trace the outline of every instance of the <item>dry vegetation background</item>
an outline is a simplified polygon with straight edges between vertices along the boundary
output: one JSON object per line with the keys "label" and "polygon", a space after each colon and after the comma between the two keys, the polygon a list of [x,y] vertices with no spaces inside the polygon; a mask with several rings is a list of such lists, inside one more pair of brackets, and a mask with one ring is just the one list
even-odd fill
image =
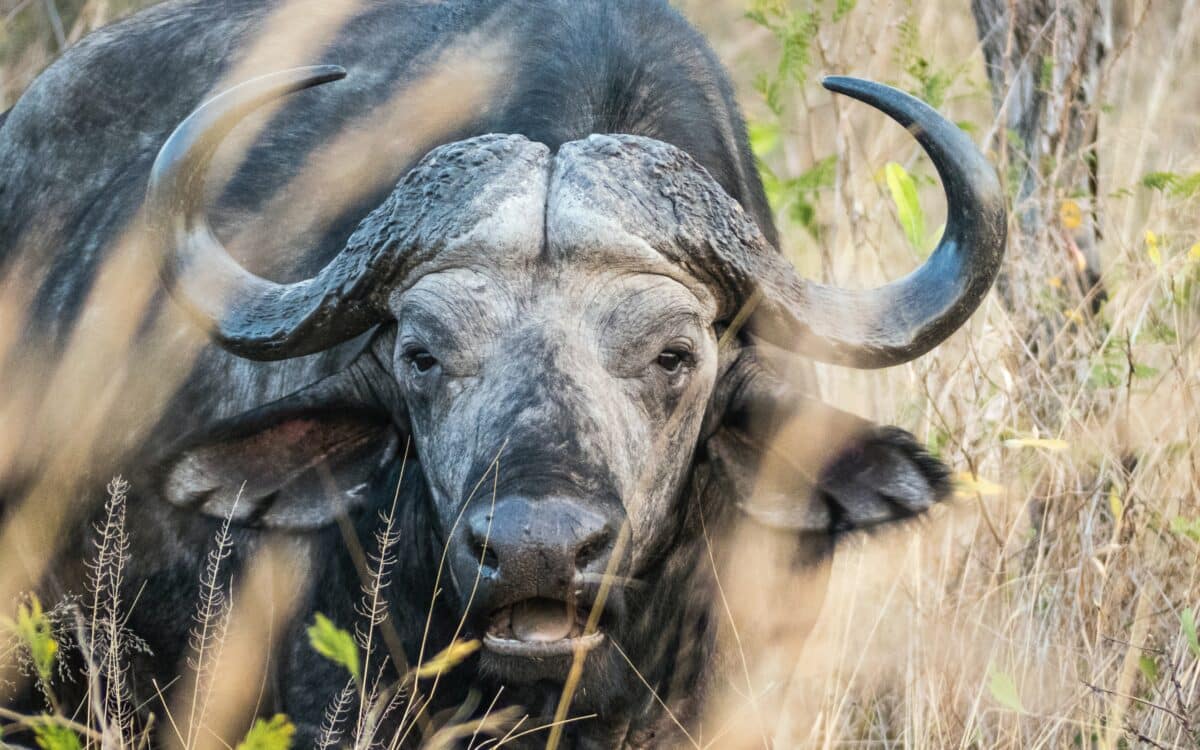
{"label": "dry vegetation background", "polygon": [[[960,473],[958,498],[919,528],[864,540],[839,551],[815,633],[804,643],[748,643],[763,656],[730,683],[694,741],[701,746],[976,748],[1200,747],[1200,652],[1193,615],[1200,607],[1200,392],[1200,178],[1200,120],[1200,8],[1195,0],[1116,0],[1122,19],[1099,99],[1099,192],[1094,198],[1048,187],[1036,196],[1050,220],[1036,239],[1066,254],[1076,211],[1096,216],[1108,301],[1093,315],[1058,268],[1022,267],[1035,255],[1016,243],[1008,259],[1030,283],[1028,304],[1013,311],[993,294],[962,333],[919,362],[879,373],[820,368],[823,393],[841,407],[914,430]],[[820,18],[802,35],[810,43],[785,49],[776,33],[746,18],[749,0],[684,0],[676,4],[706,33],[734,75],[780,211],[786,251],[808,275],[864,286],[899,276],[920,260],[925,248],[908,240],[884,175],[887,162],[898,162],[918,185],[926,238],[934,236],[945,212],[936,176],[906,132],[867,108],[826,93],[815,83],[822,73],[846,73],[881,80],[931,97],[998,160],[1008,135],[995,118],[968,0],[815,0],[790,6],[793,14],[816,9]],[[0,109],[6,108],[62,45],[138,5],[137,1],[0,0]],[[782,80],[774,110],[764,98],[761,75],[775,78],[783,54],[803,57]],[[725,582],[728,589],[753,588],[749,580]]]}

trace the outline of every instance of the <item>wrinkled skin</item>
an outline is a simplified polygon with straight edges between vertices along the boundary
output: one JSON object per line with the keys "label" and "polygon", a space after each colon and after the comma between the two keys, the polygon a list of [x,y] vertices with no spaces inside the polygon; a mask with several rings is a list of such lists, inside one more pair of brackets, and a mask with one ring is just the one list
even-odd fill
{"label": "wrinkled skin", "polygon": [[[529,145],[540,157],[524,183],[529,189],[502,202],[493,213],[441,255],[413,285],[393,293],[389,301],[398,322],[393,367],[436,509],[439,537],[451,540],[453,580],[461,597],[472,596],[480,615],[528,597],[571,601],[571,575],[641,572],[673,533],[674,509],[684,487],[718,369],[715,324],[718,308],[712,293],[584,205],[585,196],[568,185],[551,185],[552,158],[544,147]],[[563,680],[569,660],[563,655],[535,662],[485,648],[481,668],[510,678]],[[608,529],[589,559],[561,565],[536,545],[574,544],[589,524]],[[466,541],[474,517],[499,555],[480,583],[474,579],[480,550]],[[558,515],[546,539],[528,536],[528,525],[547,514]],[[619,528],[627,522],[630,537],[623,560],[608,559]],[[493,460],[495,474],[479,490]],[[456,523],[465,506],[467,522]]]}
{"label": "wrinkled skin", "polygon": [[[630,520],[635,564],[646,557],[639,547],[663,536],[662,522],[684,483],[719,366],[714,325],[719,309],[711,291],[639,244],[639,240],[581,205],[587,197],[567,188],[547,199],[552,159],[545,148],[531,145],[542,157],[528,180],[528,192],[512,197],[439,258],[417,281],[393,293],[389,302],[398,322],[393,369],[404,397],[417,451],[425,461],[442,528],[447,533],[472,490],[498,455],[500,480],[480,495],[564,491],[600,508],[607,504]],[[414,358],[423,353],[438,362],[425,372]]]}

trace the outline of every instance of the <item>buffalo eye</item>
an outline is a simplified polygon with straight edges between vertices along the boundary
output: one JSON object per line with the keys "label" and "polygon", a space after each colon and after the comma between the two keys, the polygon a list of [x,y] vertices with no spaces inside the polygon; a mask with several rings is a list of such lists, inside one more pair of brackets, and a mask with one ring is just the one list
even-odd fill
{"label": "buffalo eye", "polygon": [[681,349],[667,349],[658,355],[656,363],[662,370],[670,374],[677,373],[688,362],[691,355],[688,351]]}
{"label": "buffalo eye", "polygon": [[422,349],[415,349],[406,353],[406,357],[416,373],[426,373],[438,364],[438,360],[426,350]]}

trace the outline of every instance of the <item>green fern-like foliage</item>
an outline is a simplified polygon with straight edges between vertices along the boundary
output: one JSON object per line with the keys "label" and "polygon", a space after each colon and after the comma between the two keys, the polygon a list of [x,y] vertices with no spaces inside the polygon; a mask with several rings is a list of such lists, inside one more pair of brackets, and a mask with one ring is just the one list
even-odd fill
{"label": "green fern-like foliage", "polygon": [[283,714],[277,714],[269,719],[258,719],[247,734],[243,741],[237,745],[236,750],[290,750],[295,732],[295,726]]}
{"label": "green fern-like foliage", "polygon": [[317,612],[314,624],[308,627],[307,631],[310,643],[314,650],[331,661],[345,668],[357,682],[361,682],[361,671],[358,648],[353,637],[349,632],[338,627],[323,614]]}
{"label": "green fern-like foliage", "polygon": [[71,729],[55,722],[50,718],[43,723],[36,724],[33,729],[36,743],[43,750],[81,750],[81,743],[78,735]]}

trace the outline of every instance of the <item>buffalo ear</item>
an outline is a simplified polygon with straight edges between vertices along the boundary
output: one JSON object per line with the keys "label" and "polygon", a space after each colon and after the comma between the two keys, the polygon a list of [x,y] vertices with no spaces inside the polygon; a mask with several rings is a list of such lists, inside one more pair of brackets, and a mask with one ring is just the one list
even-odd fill
{"label": "buffalo ear", "polygon": [[921,514],[950,493],[947,467],[927,452],[910,434],[896,427],[882,427],[813,399],[771,373],[749,349],[730,370],[723,420],[705,444],[715,480],[732,493],[739,508],[752,519],[768,527],[809,535],[834,537],[845,532],[871,528]]}
{"label": "buffalo ear", "polygon": [[185,439],[163,467],[162,493],[170,503],[243,524],[299,531],[324,527],[346,511],[365,504],[370,487],[389,473],[401,459],[401,437],[386,413],[353,400],[340,398],[326,380],[289,397],[225,421]]}

